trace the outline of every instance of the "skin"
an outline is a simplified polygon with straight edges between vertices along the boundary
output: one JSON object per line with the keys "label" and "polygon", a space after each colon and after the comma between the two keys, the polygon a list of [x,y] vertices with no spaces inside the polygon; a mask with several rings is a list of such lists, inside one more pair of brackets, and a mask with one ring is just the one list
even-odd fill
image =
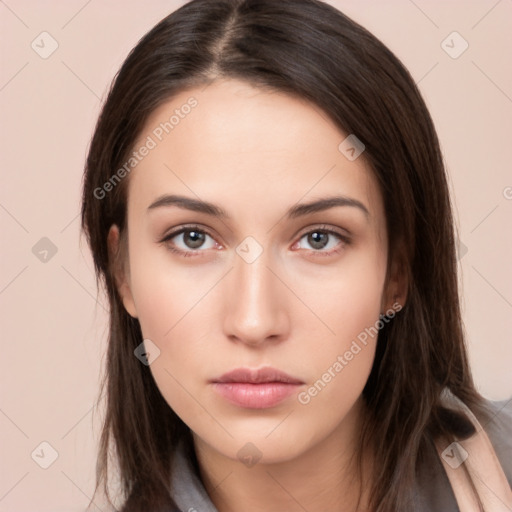
{"label": "skin", "polygon": [[[144,337],[158,346],[161,355],[149,366],[157,385],[168,404],[192,430],[203,482],[219,512],[240,511],[354,511],[359,489],[349,462],[365,411],[361,395],[373,363],[376,339],[369,338],[367,345],[307,404],[300,404],[296,393],[273,408],[253,410],[231,404],[214,391],[209,381],[234,368],[273,366],[304,382],[297,391],[307,391],[367,327],[372,326],[395,301],[403,305],[405,284],[395,271],[386,276],[388,246],[383,201],[376,181],[363,155],[351,162],[337,148],[346,137],[318,107],[292,96],[264,90],[236,80],[219,80],[208,86],[182,92],[153,112],[138,140],[136,147],[192,95],[199,104],[139,163],[129,176],[128,201],[128,254],[118,276],[119,288],[127,313],[139,319]],[[227,220],[173,206],[147,208],[163,194],[178,194],[215,203],[225,209],[231,218]],[[289,207],[336,194],[358,200],[369,213],[353,206],[340,206],[289,220],[285,214]],[[162,244],[165,235],[190,222],[207,232],[202,246],[185,232]],[[262,249],[260,256],[248,264],[235,250],[250,235]],[[350,239],[348,244],[336,235],[324,235],[328,245],[323,249],[306,235],[324,228],[337,230]],[[250,441],[262,458],[250,468],[236,454]],[[111,250],[118,251],[119,231],[113,225],[108,238]],[[371,477],[371,453],[364,453],[364,481]],[[188,258],[169,251],[171,246],[200,254]]]}

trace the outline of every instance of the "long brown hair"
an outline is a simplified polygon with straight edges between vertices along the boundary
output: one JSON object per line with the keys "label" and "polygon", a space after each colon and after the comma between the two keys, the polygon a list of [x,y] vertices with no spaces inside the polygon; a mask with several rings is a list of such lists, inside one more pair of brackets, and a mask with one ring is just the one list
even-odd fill
{"label": "long brown hair", "polygon": [[107,496],[110,458],[116,461],[123,501],[122,512],[168,510],[175,505],[170,494],[171,464],[177,442],[184,438],[191,447],[191,432],[163,399],[147,366],[141,364],[132,352],[143,341],[139,322],[125,312],[114,279],[116,260],[108,253],[107,236],[111,224],[118,224],[123,241],[126,236],[127,177],[112,184],[108,193],[98,193],[127,159],[144,124],[155,108],[185,89],[228,77],[302,97],[323,110],[344,133],[355,134],[366,145],[364,154],[378,182],[384,199],[389,239],[389,261],[398,256],[409,281],[406,306],[380,331],[374,365],[363,393],[369,412],[362,429],[358,454],[364,445],[379,446],[374,455],[379,471],[371,485],[371,509],[380,512],[410,511],[411,493],[419,463],[437,435],[468,437],[474,430],[468,420],[442,407],[440,396],[445,386],[477,413],[484,415],[483,400],[474,387],[468,363],[459,306],[455,237],[447,182],[440,148],[431,117],[411,75],[392,52],[373,35],[333,7],[317,0],[192,0],[158,23],[132,50],[114,80],[95,129],[87,159],[83,185],[82,226],[92,249],[97,278],[105,287],[111,305],[107,360],[100,394],[106,399],[105,418],[99,447],[96,492],[102,484]]}

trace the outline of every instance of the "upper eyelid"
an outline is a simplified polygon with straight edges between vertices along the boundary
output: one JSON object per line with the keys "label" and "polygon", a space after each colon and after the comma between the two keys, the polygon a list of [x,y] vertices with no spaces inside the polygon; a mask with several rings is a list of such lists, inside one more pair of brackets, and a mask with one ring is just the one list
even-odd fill
{"label": "upper eyelid", "polygon": [[325,224],[321,224],[306,228],[297,235],[301,237],[311,232],[318,231],[325,231],[331,234],[335,234],[341,237],[349,237],[350,233],[346,229],[335,227]]}
{"label": "upper eyelid", "polygon": [[213,238],[215,238],[208,230],[198,225],[184,225],[173,230],[171,230],[162,237],[161,241],[169,240],[169,239],[179,235],[186,231],[191,231],[195,230],[204,233]]}
{"label": "upper eyelid", "polygon": [[[341,240],[346,241],[350,236],[349,232],[342,228],[337,228],[324,224],[320,224],[318,225],[306,228],[297,235],[296,238],[300,239],[311,232],[322,231],[328,232],[329,234],[338,236]],[[196,230],[209,236],[217,242],[215,237],[209,231],[209,230],[198,225],[191,224],[189,225],[184,225],[173,230],[163,236],[163,238],[159,241],[165,242],[187,231]],[[199,248],[197,251],[201,251]],[[193,253],[193,250],[189,251]],[[344,231],[345,233],[339,232]]]}

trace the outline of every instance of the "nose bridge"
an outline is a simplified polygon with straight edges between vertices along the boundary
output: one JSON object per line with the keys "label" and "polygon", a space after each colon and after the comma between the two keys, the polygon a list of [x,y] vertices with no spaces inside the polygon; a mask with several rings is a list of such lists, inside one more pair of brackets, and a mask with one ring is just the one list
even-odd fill
{"label": "nose bridge", "polygon": [[256,344],[264,341],[270,337],[282,336],[287,326],[282,293],[282,286],[277,278],[267,267],[272,267],[270,252],[260,249],[249,240],[246,246],[243,241],[237,249],[237,253],[234,257],[234,266],[229,283],[229,304],[227,308],[225,328],[228,336],[237,338],[246,343]]}

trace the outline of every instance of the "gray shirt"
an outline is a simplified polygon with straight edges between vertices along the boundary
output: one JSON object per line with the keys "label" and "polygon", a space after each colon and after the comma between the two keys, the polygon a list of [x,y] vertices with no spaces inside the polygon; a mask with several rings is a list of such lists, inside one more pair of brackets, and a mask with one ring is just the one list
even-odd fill
{"label": "gray shirt", "polygon": [[[413,512],[459,512],[459,508],[449,481],[437,452],[433,450],[423,462],[419,470],[414,495]],[[174,461],[172,486],[174,499],[180,508],[181,512],[218,512],[209,497],[200,479],[189,460],[185,457],[183,447],[177,450]],[[481,423],[494,448],[509,483],[512,488],[512,398],[501,402],[486,401],[493,414],[492,418],[487,424]]]}

